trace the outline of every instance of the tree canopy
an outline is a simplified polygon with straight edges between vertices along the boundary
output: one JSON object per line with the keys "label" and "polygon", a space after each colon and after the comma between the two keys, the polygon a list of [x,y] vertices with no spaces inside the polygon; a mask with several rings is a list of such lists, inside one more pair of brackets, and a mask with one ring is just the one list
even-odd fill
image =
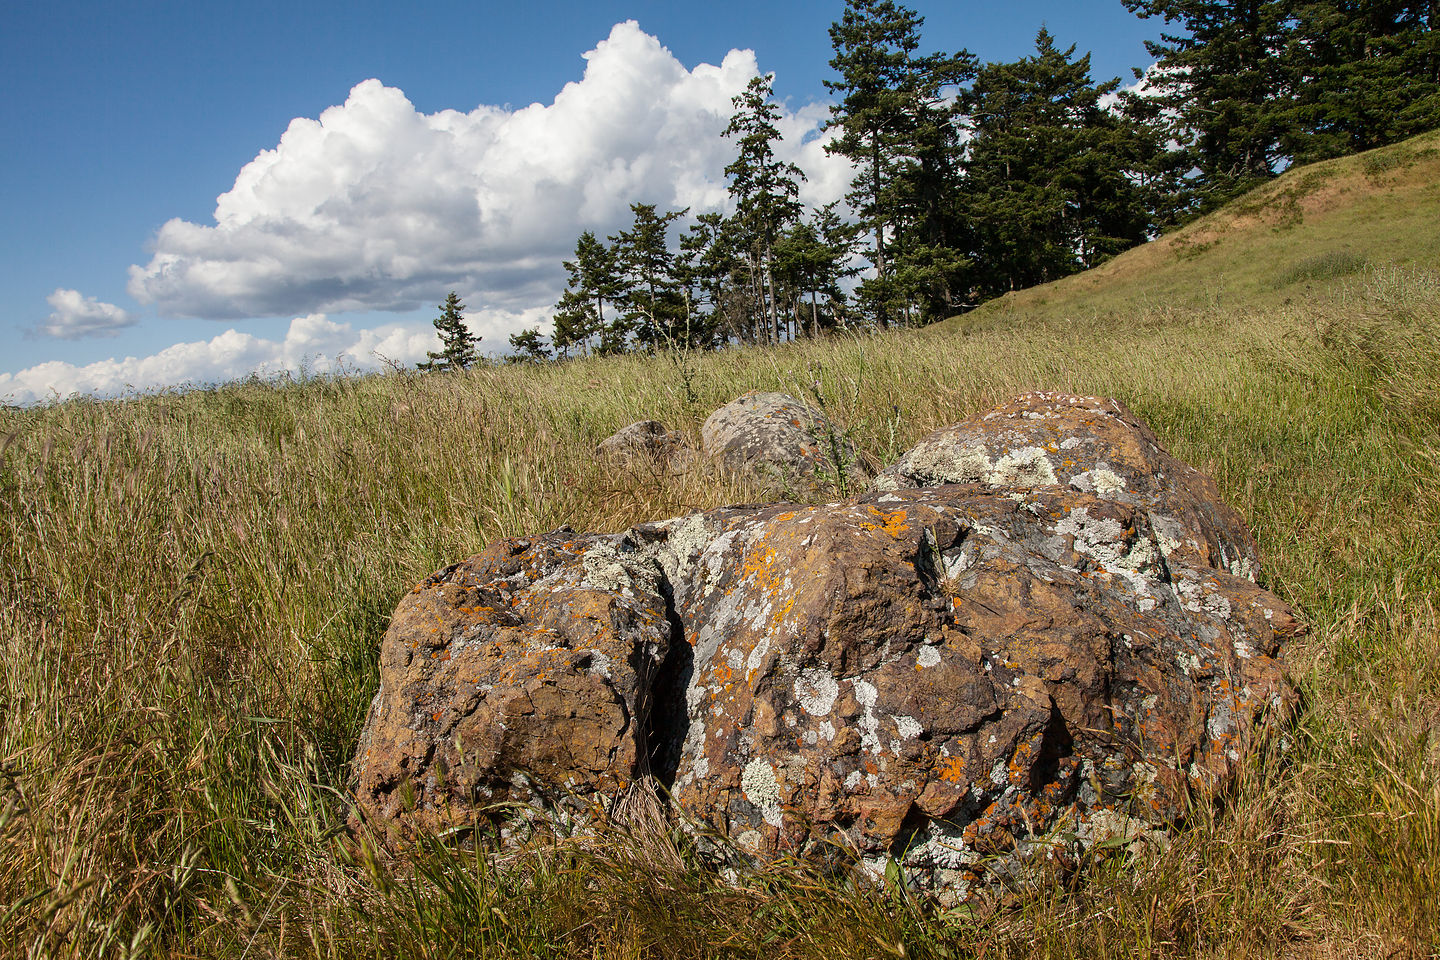
{"label": "tree canopy", "polygon": [[[736,150],[725,170],[727,205],[694,215],[635,201],[631,226],[604,240],[585,230],[565,266],[570,281],[555,310],[552,344],[558,356],[782,341],[842,328],[928,323],[967,310],[986,299],[1087,269],[1276,175],[1288,166],[1392,143],[1440,124],[1440,42],[1434,29],[1440,3],[1390,0],[1117,0],[1133,13],[1165,23],[1160,40],[1148,46],[1157,62],[1123,90],[1117,78],[1093,78],[1090,56],[1039,29],[1033,53],[1011,61],[983,63],[966,50],[934,50],[924,44],[922,16],[893,0],[848,0],[829,32],[833,53],[827,151],[850,159],[855,172],[844,202],[809,210],[801,201],[804,174],[787,157],[772,74],[755,75],[732,101],[734,111],[722,133]],[[513,345],[525,356],[540,348],[537,333]]]}

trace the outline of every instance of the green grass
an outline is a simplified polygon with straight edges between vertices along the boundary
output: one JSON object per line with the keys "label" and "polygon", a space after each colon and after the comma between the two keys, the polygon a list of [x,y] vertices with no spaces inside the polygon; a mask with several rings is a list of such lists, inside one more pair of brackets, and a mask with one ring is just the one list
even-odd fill
{"label": "green grass", "polygon": [[[1191,227],[1191,253],[1169,239],[1119,258],[1102,271],[1013,297],[936,329],[697,357],[686,378],[666,359],[625,358],[447,374],[239,384],[208,391],[0,412],[0,954],[20,956],[313,957],[1424,957],[1440,951],[1440,519],[1440,280],[1434,257],[1440,199],[1431,137],[1398,147],[1394,162],[1352,157],[1299,191],[1282,179],[1270,195]],[[390,612],[412,582],[496,538],[570,525],[601,530],[759,496],[756,488],[704,468],[678,478],[596,462],[593,445],[622,424],[652,416],[696,438],[705,415],[749,387],[808,393],[815,383],[865,456],[887,463],[925,433],[1031,388],[1116,395],[1148,421],[1174,454],[1210,472],[1257,532],[1268,586],[1303,610],[1310,631],[1288,654],[1306,704],[1291,733],[1251,765],[1241,786],[1216,809],[1198,809],[1165,849],[1103,860],[1056,884],[995,894],[964,912],[936,913],[906,898],[786,863],[719,878],[663,823],[497,855],[432,843],[394,859],[345,830],[347,766],[376,678],[376,652]]]}

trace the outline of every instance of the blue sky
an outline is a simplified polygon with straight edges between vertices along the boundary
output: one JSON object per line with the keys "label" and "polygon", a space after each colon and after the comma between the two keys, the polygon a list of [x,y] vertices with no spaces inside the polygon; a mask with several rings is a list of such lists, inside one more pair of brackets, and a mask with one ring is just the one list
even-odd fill
{"label": "blue sky", "polygon": [[[706,209],[722,203],[727,144],[715,135],[750,70],[774,71],[776,95],[786,101],[787,148],[810,176],[809,198],[820,202],[843,191],[844,173],[816,140],[828,100],[829,26],[843,2],[618,3],[359,2],[137,3],[14,0],[0,14],[0,184],[0,343],[0,401],[27,402],[76,390],[105,393],[299,366],[374,366],[377,353],[406,363],[423,357],[435,304],[453,287],[465,296],[484,347],[503,350],[507,333],[543,321],[564,280],[558,264],[582,228],[614,233],[634,200]],[[1160,27],[1127,13],[1120,0],[1009,3],[919,2],[925,49],[967,48],[987,61],[1023,56],[1042,23],[1063,43],[1091,51],[1096,78],[1123,77],[1150,62],[1143,45]]]}

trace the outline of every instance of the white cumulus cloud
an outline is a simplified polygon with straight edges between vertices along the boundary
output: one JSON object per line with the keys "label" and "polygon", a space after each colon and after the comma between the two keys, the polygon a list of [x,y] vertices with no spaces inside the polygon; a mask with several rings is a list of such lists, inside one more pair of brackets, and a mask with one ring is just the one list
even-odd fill
{"label": "white cumulus cloud", "polygon": [[63,339],[76,339],[115,336],[120,329],[133,325],[137,321],[129,313],[116,305],[100,301],[93,297],[84,297],[79,290],[58,288],[46,299],[53,311],[46,320],[36,325],[34,332],[40,335]]}
{"label": "white cumulus cloud", "polygon": [[[129,293],[167,315],[219,319],[358,310],[410,310],[458,288],[478,308],[528,314],[552,305],[564,283],[559,261],[570,255],[581,230],[610,234],[628,224],[632,201],[691,208],[692,213],[721,208],[727,200],[723,167],[733,158],[734,144],[720,136],[733,110],[731,100],[758,70],[753,51],[730,51],[719,66],[702,64],[689,71],[656,39],[628,20],[587,53],[583,79],[566,85],[551,102],[512,110],[492,106],[422,115],[399,90],[372,79],[354,86],[345,102],[312,119],[293,119],[276,148],[263,151],[241,170],[232,188],[218,198],[212,226],[173,218],[158,230],[149,264],[130,267]],[[846,160],[825,155],[817,131],[826,110],[814,105],[787,112],[780,127],[788,139],[780,152],[810,174],[803,198],[825,203],[845,192],[849,170]]]}
{"label": "white cumulus cloud", "polygon": [[[59,361],[46,362],[12,374],[0,374],[0,402],[23,404],[64,398],[76,393],[108,396],[185,384],[208,384],[237,379],[253,373],[264,376],[305,370],[316,373],[374,369],[389,361],[410,365],[424,359],[428,350],[438,350],[438,339],[432,324],[392,324],[368,330],[355,330],[350,325],[315,314],[293,319],[283,340],[270,340],[232,329],[208,340],[175,344],[147,357],[105,360],[81,366]],[[514,322],[513,318],[502,316],[490,318],[491,326]],[[472,328],[484,328],[486,323],[472,323]]]}

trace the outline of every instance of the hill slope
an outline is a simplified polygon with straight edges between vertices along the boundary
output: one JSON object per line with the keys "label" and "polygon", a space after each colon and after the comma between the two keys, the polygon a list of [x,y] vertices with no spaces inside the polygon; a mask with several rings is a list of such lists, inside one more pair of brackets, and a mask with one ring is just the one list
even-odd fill
{"label": "hill slope", "polygon": [[[1206,219],[1084,275],[1009,297],[937,328],[687,357],[631,357],[442,374],[235,384],[214,390],[0,412],[0,924],[15,955],[586,957],[1263,957],[1434,956],[1440,920],[1440,452],[1440,316],[1435,135],[1375,153],[1298,171]],[[346,831],[349,764],[364,711],[376,689],[376,653],[391,611],[411,583],[495,539],[559,527],[600,530],[757,497],[756,488],[704,466],[679,475],[597,462],[593,445],[626,422],[654,417],[695,438],[707,413],[753,387],[820,399],[868,458],[888,463],[925,433],[1032,388],[1117,396],[1151,424],[1172,453],[1207,470],[1256,531],[1268,586],[1305,613],[1311,632],[1287,653],[1307,706],[1288,737],[1254,762],[1239,791],[1216,805],[1198,797],[1192,821],[1169,841],[1076,864],[1071,883],[1006,892],[959,914],[927,913],[896,887],[874,892],[786,865],[717,878],[670,831],[648,830],[562,853],[543,847],[492,870],[490,860],[436,842],[398,860]]]}
{"label": "hill slope", "polygon": [[1440,264],[1440,130],[1393,146],[1291,170],[1226,207],[1122,255],[1090,271],[1035,288],[1014,292],[937,328],[946,331],[1022,316],[1028,319],[1084,315],[1124,319],[1158,307],[1176,309],[1244,306],[1251,309],[1309,297],[1338,280],[1380,266],[1435,268]]}

